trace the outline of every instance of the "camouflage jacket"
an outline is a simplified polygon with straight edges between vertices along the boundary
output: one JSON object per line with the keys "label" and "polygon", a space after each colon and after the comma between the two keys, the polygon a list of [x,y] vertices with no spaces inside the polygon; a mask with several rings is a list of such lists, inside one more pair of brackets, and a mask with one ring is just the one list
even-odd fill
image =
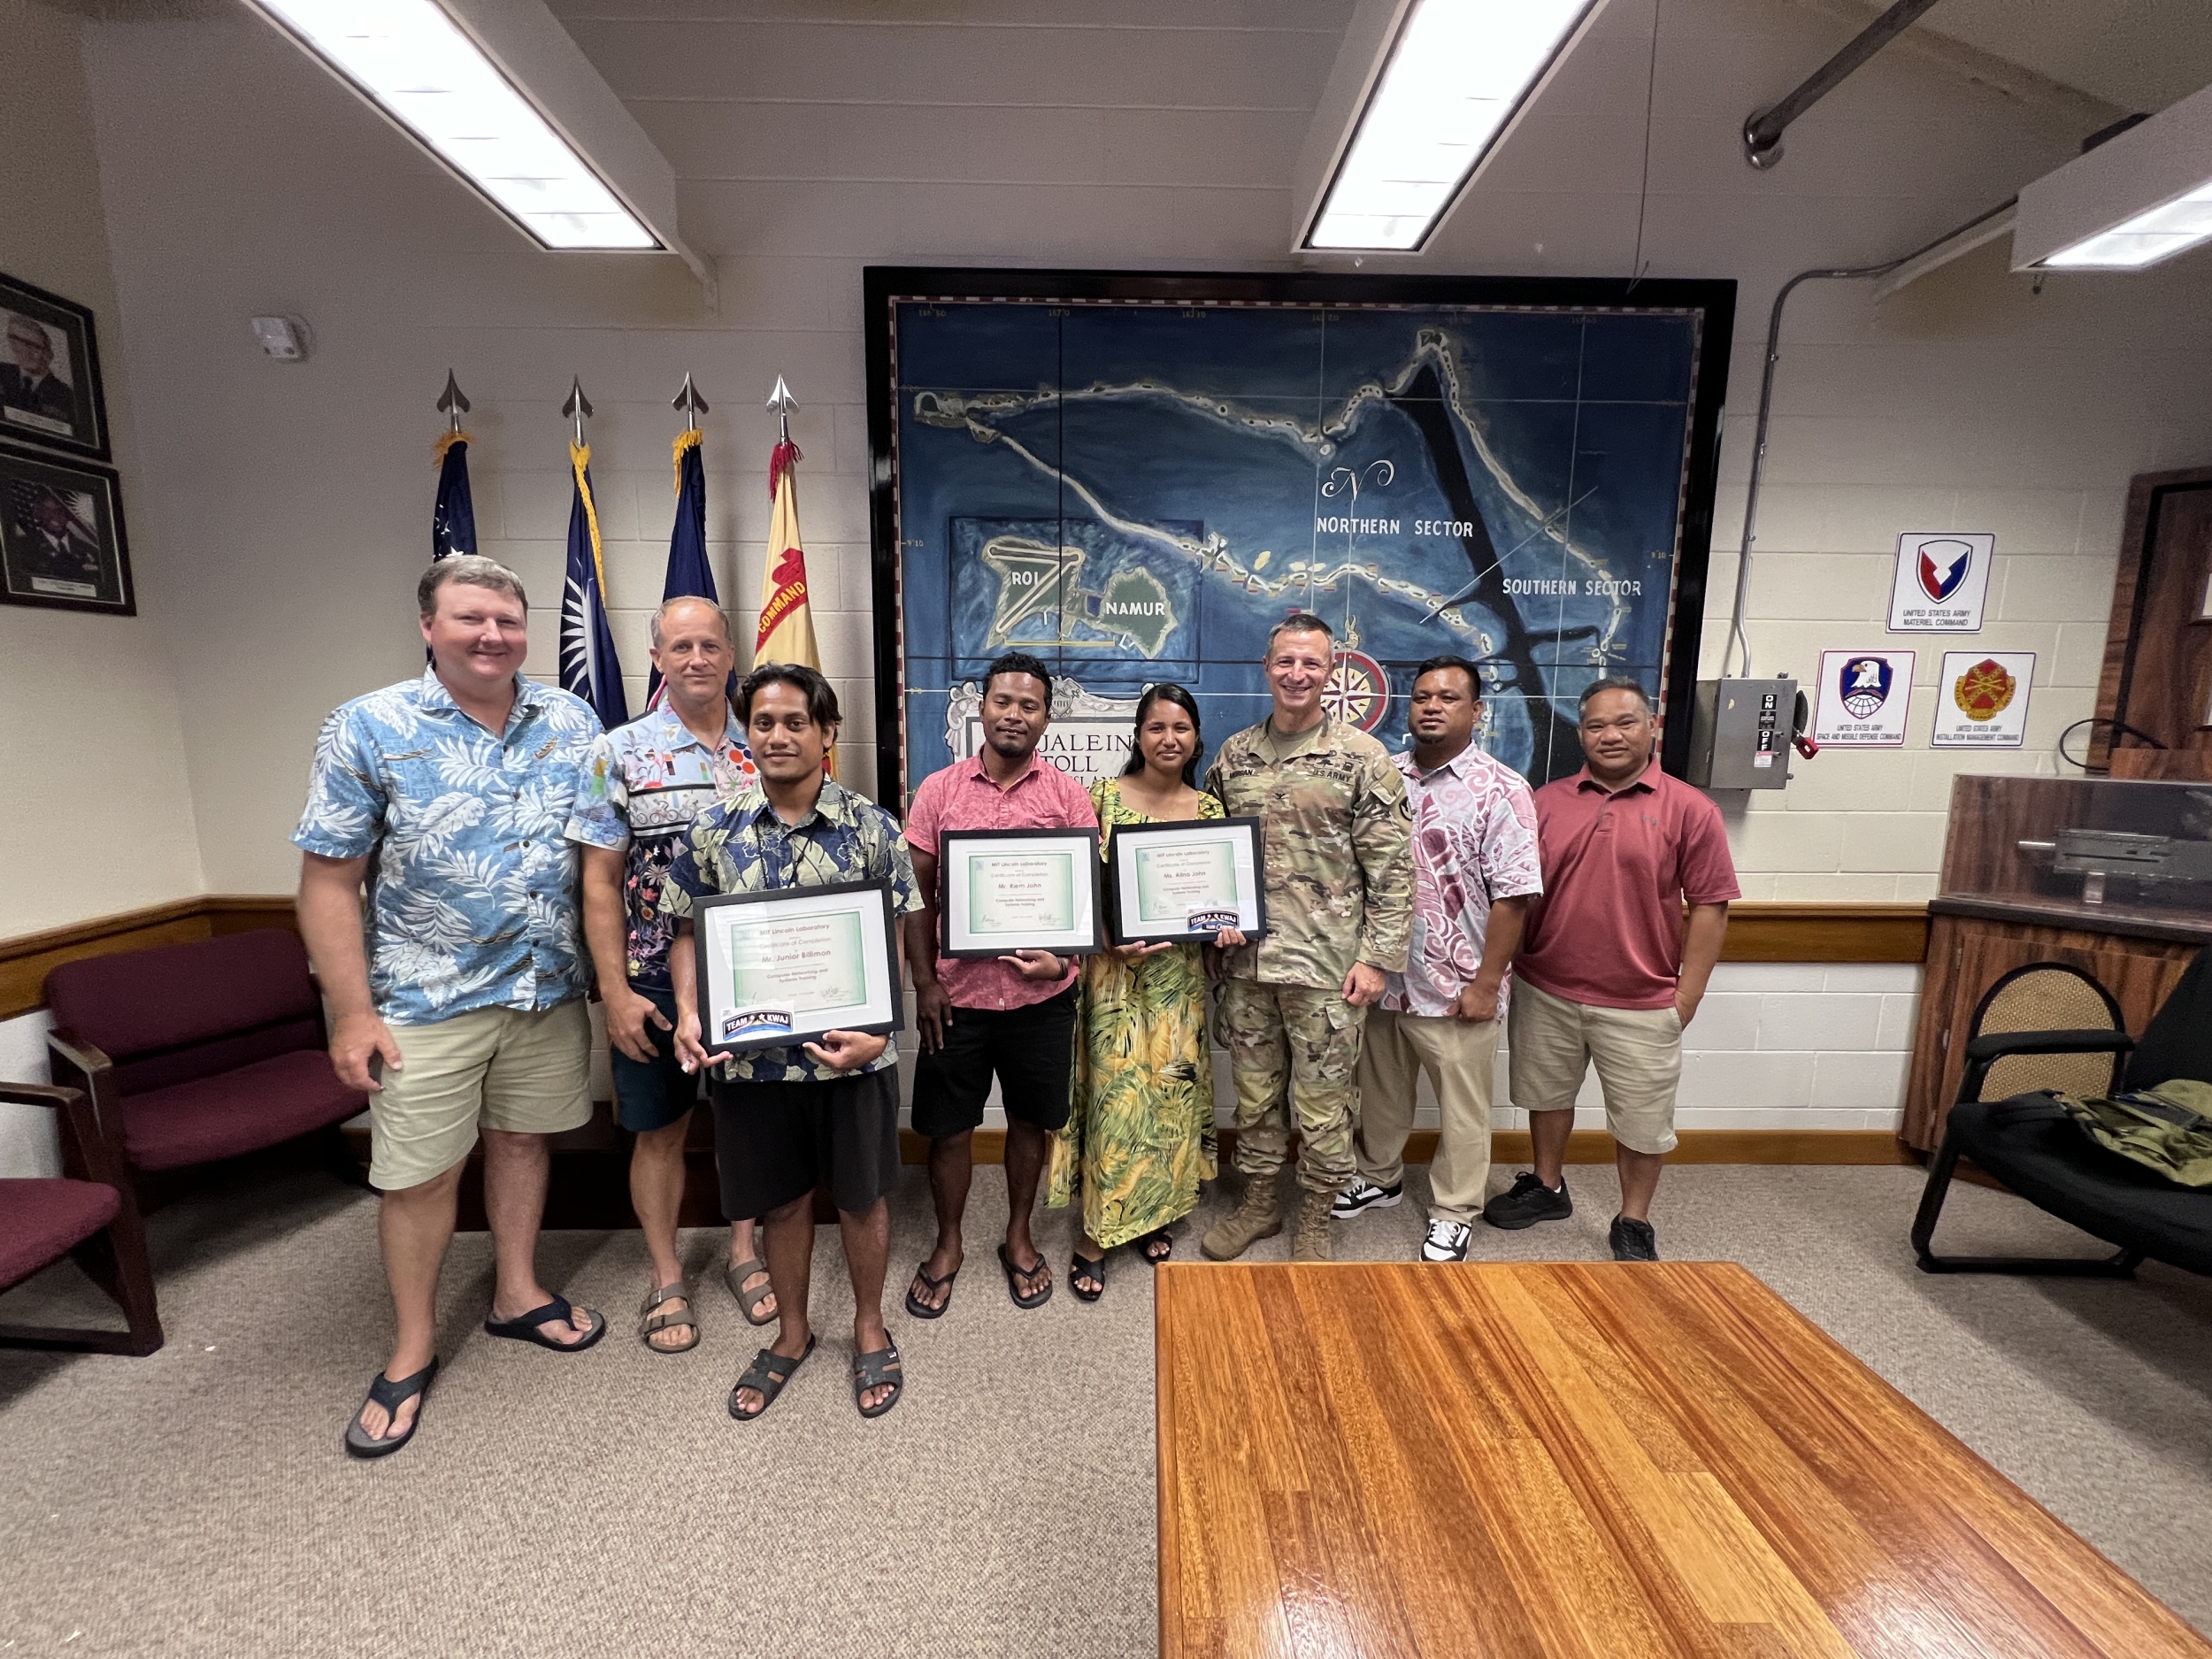
{"label": "camouflage jacket", "polygon": [[1265,721],[1234,734],[1223,744],[1208,774],[1207,787],[1231,816],[1261,819],[1268,935],[1257,944],[1230,954],[1228,977],[1334,990],[1356,961],[1389,972],[1402,971],[1407,960],[1414,887],[1409,810],[1404,781],[1381,742],[1332,718],[1325,718],[1310,749],[1280,759]]}

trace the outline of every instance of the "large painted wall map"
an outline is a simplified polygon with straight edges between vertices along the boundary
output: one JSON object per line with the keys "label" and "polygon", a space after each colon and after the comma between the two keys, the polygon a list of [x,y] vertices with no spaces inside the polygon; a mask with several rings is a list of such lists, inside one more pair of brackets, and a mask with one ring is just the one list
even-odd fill
{"label": "large painted wall map", "polygon": [[1598,675],[1632,673],[1658,697],[1666,688],[1678,561],[1689,525],[1701,585],[1712,482],[1692,465],[1702,332],[1717,320],[1701,306],[1252,304],[891,298],[887,308],[892,524],[900,568],[904,786],[973,747],[974,681],[1000,651],[1027,649],[1066,678],[1048,753],[1079,776],[1119,769],[1129,703],[1148,683],[1173,679],[1199,695],[1209,749],[1267,710],[1256,664],[1269,626],[1288,610],[1310,609],[1333,622],[1342,650],[1331,696],[1337,710],[1394,748],[1403,743],[1411,666],[1439,652],[1473,657],[1486,676],[1485,747],[1540,781],[1579,765],[1571,728],[1576,693]]}

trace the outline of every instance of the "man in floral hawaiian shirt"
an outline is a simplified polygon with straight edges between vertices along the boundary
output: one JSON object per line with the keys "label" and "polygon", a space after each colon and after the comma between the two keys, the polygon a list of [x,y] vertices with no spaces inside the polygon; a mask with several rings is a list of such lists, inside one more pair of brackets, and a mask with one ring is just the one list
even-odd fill
{"label": "man in floral hawaiian shirt", "polygon": [[345,703],[326,723],[318,743],[304,813],[292,840],[303,852],[298,919],[333,1017],[330,1052],[340,1079],[372,1098],[371,1183],[382,1193],[379,1233],[397,1316],[396,1343],[345,1437],[354,1455],[380,1456],[407,1443],[436,1370],[434,1294],[454,1223],[461,1167],[482,1133],[485,1200],[497,1256],[488,1332],[567,1353],[592,1345],[604,1333],[604,1319],[542,1288],[534,1262],[549,1170],[547,1137],[588,1122],[589,1031],[579,912],[577,851],[564,833],[599,721],[581,699],[524,680],[527,601],[515,574],[489,558],[456,555],[432,565],[417,587],[422,633],[433,661],[423,675]]}
{"label": "man in floral hawaiian shirt", "polygon": [[1432,1202],[1422,1257],[1432,1262],[1464,1260],[1473,1219],[1482,1210],[1490,1168],[1492,1089],[1509,966],[1520,944],[1527,910],[1542,885],[1535,810],[1526,780],[1473,743],[1481,708],[1478,670],[1463,657],[1431,657],[1415,672],[1408,718],[1414,747],[1392,757],[1407,780],[1415,878],[1410,945],[1404,970],[1386,973],[1382,1000],[1370,1015],[1360,1061],[1358,1122],[1354,1144],[1358,1176],[1333,1202],[1333,1220],[1401,1202],[1403,1151],[1413,1120],[1417,1076],[1425,1072],[1439,1102],[1441,1131],[1431,1170]]}
{"label": "man in floral hawaiian shirt", "polygon": [[[633,1136],[629,1190],[651,1263],[650,1294],[641,1312],[641,1340],[659,1353],[687,1352],[700,1340],[677,1249],[677,1223],[685,1182],[685,1147],[701,1082],[674,1054],[675,1006],[668,958],[676,923],[662,901],[670,869],[695,817],[751,785],[757,774],[727,695],[735,651],[726,615],[713,602],[695,596],[666,600],[650,621],[651,654],[666,691],[663,705],[595,741],[567,834],[582,845],[585,926],[603,1002],[618,1120]],[[755,1219],[734,1220],[724,1279],[749,1321],[758,1325],[774,1317],[773,1294],[757,1247]]]}

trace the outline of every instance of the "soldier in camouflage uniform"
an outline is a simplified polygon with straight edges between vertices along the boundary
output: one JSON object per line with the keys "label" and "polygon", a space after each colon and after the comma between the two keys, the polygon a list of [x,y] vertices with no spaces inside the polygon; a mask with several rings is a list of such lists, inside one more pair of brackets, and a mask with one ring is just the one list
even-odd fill
{"label": "soldier in camouflage uniform", "polygon": [[1293,1259],[1330,1259],[1329,1214],[1334,1194],[1352,1181],[1356,1079],[1366,1008],[1382,995],[1385,972],[1402,971],[1407,958],[1414,884],[1409,810],[1403,780],[1379,741],[1326,715],[1320,700],[1333,658],[1333,636],[1322,618],[1302,611],[1286,618],[1270,634],[1264,667],[1274,706],[1271,719],[1230,737],[1218,752],[1207,781],[1231,816],[1261,819],[1268,936],[1225,956],[1218,1035],[1230,1052],[1237,1094],[1235,1164],[1248,1181],[1241,1206],[1202,1237],[1201,1249],[1215,1260],[1231,1260],[1282,1227],[1276,1191],[1289,1139],[1288,1105],[1302,1138],[1297,1174],[1302,1190]]}

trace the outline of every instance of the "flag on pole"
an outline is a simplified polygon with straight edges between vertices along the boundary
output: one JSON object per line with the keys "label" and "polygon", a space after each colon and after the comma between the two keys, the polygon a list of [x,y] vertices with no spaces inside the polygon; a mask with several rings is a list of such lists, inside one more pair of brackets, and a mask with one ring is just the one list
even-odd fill
{"label": "flag on pole", "polygon": [[[810,610],[804,556],[796,499],[795,466],[803,456],[786,433],[772,450],[769,486],[773,503],[755,649],[755,665],[776,661],[821,669],[820,657]],[[826,757],[825,770],[834,775],[834,751]]]}
{"label": "flag on pole", "polygon": [[559,635],[561,686],[592,704],[604,727],[611,730],[629,720],[621,676],[605,609],[603,553],[588,471],[589,446],[572,442],[569,449],[574,487]]}
{"label": "flag on pole", "polygon": [[[662,603],[680,597],[698,596],[718,605],[718,595],[706,551],[705,520],[705,481],[702,451],[703,432],[695,426],[675,439],[673,456],[677,503],[670,545]],[[657,708],[663,700],[665,685],[657,665],[650,673],[648,708]]]}
{"label": "flag on pole", "polygon": [[433,562],[455,554],[475,555],[478,549],[467,460],[470,436],[457,426],[440,437],[433,453],[440,470],[432,526]]}

